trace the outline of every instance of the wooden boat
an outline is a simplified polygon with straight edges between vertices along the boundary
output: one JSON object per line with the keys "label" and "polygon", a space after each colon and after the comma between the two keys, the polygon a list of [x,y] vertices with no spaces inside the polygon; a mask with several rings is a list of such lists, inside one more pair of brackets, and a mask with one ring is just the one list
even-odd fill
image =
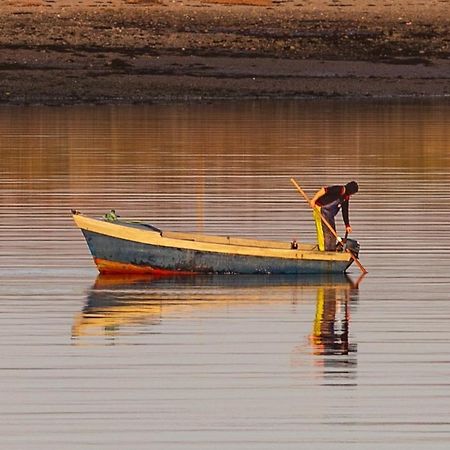
{"label": "wooden boat", "polygon": [[298,244],[298,248],[292,248],[291,242],[257,240],[227,236],[213,236],[190,233],[163,231],[145,223],[122,220],[95,219],[83,215],[77,211],[72,211],[74,222],[83,233],[95,262],[100,273],[195,274],[199,273],[242,274],[303,274],[344,273],[353,262],[350,252],[320,252],[315,244]]}

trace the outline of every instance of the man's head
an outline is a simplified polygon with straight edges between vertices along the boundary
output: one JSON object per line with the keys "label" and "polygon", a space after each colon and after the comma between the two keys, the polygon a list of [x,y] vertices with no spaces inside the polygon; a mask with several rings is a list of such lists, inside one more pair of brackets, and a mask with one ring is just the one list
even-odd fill
{"label": "man's head", "polygon": [[358,182],[352,181],[345,185],[346,191],[346,192],[348,195],[352,195],[358,192],[359,187],[357,183]]}

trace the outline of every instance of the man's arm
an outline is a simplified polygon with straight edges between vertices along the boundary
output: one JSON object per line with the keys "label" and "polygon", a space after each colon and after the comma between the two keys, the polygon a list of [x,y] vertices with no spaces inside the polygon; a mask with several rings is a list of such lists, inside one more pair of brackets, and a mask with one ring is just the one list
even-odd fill
{"label": "man's arm", "polygon": [[322,187],[319,191],[318,190],[312,199],[311,198],[310,204],[313,209],[316,205],[316,201],[321,197],[324,195],[325,195],[326,191],[324,187]]}
{"label": "man's arm", "polygon": [[342,203],[342,214],[344,223],[346,228],[346,232],[349,233],[353,232],[349,222],[349,202],[350,201],[346,200]]}

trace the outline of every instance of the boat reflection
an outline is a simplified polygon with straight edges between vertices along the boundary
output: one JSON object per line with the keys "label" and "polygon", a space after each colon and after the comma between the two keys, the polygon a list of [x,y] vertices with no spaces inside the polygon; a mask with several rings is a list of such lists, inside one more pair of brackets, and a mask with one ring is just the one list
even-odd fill
{"label": "boat reflection", "polygon": [[99,275],[94,284],[87,294],[87,301],[81,313],[77,315],[72,328],[72,338],[76,341],[85,336],[102,336],[113,338],[119,335],[122,328],[162,324],[163,320],[175,315],[185,317],[202,309],[235,308],[262,303],[268,304],[316,302],[316,311],[310,342],[314,355],[345,355],[356,351],[356,345],[349,343],[350,304],[355,302],[359,283],[354,283],[346,275],[300,276],[251,275],[238,277],[218,275],[171,277],[123,277]]}

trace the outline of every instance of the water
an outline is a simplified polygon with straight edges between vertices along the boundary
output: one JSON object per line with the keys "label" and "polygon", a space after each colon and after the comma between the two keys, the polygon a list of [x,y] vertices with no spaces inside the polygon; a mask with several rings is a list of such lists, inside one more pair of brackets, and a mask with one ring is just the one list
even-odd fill
{"label": "water", "polygon": [[[447,448],[450,444],[450,297],[449,254],[450,246],[450,105],[445,101],[399,102],[306,101],[114,107],[30,108],[0,107],[0,332],[1,448],[10,449],[254,449],[378,449]],[[309,209],[288,180],[293,176],[311,196],[321,185],[358,180],[361,191],[352,199],[350,214],[353,230],[362,247],[360,257],[369,274],[361,280],[356,265],[347,277],[252,277],[216,276],[141,279],[98,277],[81,233],[72,225],[71,207],[97,217],[114,207],[122,217],[143,218],[163,229],[312,242],[315,233]]]}

